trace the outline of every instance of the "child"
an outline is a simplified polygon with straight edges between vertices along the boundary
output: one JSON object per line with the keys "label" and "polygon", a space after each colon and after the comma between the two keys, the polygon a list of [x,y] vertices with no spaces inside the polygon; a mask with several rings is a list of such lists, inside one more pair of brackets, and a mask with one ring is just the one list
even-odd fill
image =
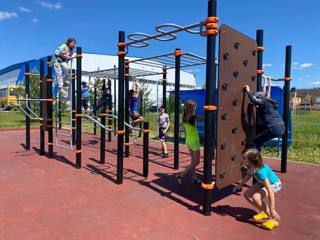
{"label": "child", "polygon": [[176,179],[178,185],[182,185],[184,176],[190,172],[191,172],[192,178],[192,183],[196,184],[200,184],[201,180],[197,178],[196,170],[196,166],[200,163],[200,139],[198,133],[198,131],[196,125],[196,102],[192,100],[188,100],[185,104],[182,118],[184,125],[186,133],[186,144],[189,150],[191,157],[191,164],[182,172],[175,175]]}
{"label": "child", "polygon": [[111,90],[109,88],[105,88],[102,90],[102,94],[100,99],[99,102],[95,108],[93,108],[93,113],[95,113],[101,108],[103,108],[105,110],[108,106],[110,101],[112,101],[111,96]]}
{"label": "child", "polygon": [[133,122],[132,126],[136,126],[139,123],[143,122],[144,120],[142,116],[138,113],[138,105],[137,100],[139,95],[138,88],[138,87],[135,81],[134,80],[132,84],[132,88],[129,92],[129,113],[131,118]]}
{"label": "child", "polygon": [[[259,213],[253,216],[253,219],[259,221],[259,220],[268,219],[267,221],[262,224],[263,228],[270,230],[278,226],[279,225],[280,217],[275,208],[275,195],[281,188],[281,183],[279,179],[269,166],[263,162],[260,152],[256,149],[249,149],[243,155],[244,159],[248,161],[249,166],[249,170],[244,178],[233,190],[234,192],[239,191],[246,182],[253,176],[257,180],[244,194],[244,196],[248,202],[254,206],[259,212]],[[265,198],[269,198],[270,204],[268,205]]]}
{"label": "child", "polygon": [[282,118],[279,113],[277,109],[278,108],[277,103],[273,100],[267,97],[264,92],[258,92],[254,94],[251,92],[249,86],[245,84],[244,90],[247,94],[251,102],[251,103],[255,104],[256,108],[257,129],[257,133],[256,137],[252,140],[251,147],[257,148],[260,151],[264,143],[273,138],[278,137],[282,137],[285,131],[285,125]]}
{"label": "child", "polygon": [[[73,38],[68,38],[66,42],[58,47],[59,48],[55,51],[54,62],[54,68],[56,75],[57,83],[59,91],[62,95],[66,96],[67,92],[63,90],[63,85],[65,84],[63,83],[67,81],[67,76],[69,72],[69,67],[68,63],[69,61],[72,57],[72,52],[76,45],[76,40]],[[62,76],[62,72],[63,70],[63,74]]]}
{"label": "child", "polygon": [[87,111],[88,106],[87,102],[88,104],[89,93],[89,89],[87,85],[86,86],[86,82],[83,81],[82,83],[81,94],[81,99],[82,107],[86,113]]}
{"label": "child", "polygon": [[162,153],[162,157],[167,157],[168,155],[167,147],[166,143],[167,139],[167,132],[170,126],[169,116],[166,112],[166,110],[164,106],[161,106],[159,109],[158,123],[159,131],[159,138],[161,142],[163,151]]}

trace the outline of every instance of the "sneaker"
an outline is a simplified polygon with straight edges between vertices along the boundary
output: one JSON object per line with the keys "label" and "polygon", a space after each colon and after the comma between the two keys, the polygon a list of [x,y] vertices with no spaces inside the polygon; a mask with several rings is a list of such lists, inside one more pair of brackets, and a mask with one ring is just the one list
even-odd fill
{"label": "sneaker", "polygon": [[269,218],[267,214],[263,212],[253,215],[252,219],[254,219],[256,221],[261,221],[261,220]]}
{"label": "sneaker", "polygon": [[164,158],[167,158],[168,157],[168,153],[164,153],[164,152],[160,155]]}
{"label": "sneaker", "polygon": [[268,230],[271,230],[279,226],[279,222],[272,219],[269,220],[261,224],[261,227]]}
{"label": "sneaker", "polygon": [[182,186],[183,182],[183,180],[180,174],[179,173],[174,175],[176,182],[179,186]]}

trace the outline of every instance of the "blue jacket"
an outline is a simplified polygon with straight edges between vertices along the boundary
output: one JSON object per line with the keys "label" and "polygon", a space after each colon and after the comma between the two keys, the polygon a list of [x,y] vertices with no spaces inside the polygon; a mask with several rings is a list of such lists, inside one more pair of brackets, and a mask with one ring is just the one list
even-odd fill
{"label": "blue jacket", "polygon": [[81,93],[81,97],[84,98],[88,98],[89,96],[89,88],[86,86],[82,86]]}

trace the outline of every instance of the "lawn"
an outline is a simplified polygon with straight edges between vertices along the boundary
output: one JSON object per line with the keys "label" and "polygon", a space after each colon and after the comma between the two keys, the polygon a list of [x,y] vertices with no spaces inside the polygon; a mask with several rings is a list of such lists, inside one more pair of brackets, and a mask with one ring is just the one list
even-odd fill
{"label": "lawn", "polygon": [[[292,115],[293,135],[293,143],[290,147],[288,153],[288,159],[294,161],[312,163],[320,164],[320,111],[310,111],[300,110]],[[17,112],[0,112],[0,128],[23,128],[25,125],[25,119],[24,114]],[[150,136],[152,139],[158,134],[157,125],[157,113],[147,113],[144,120],[149,122],[149,127],[151,131]],[[263,151],[263,156],[278,157],[276,148],[265,148]],[[94,125],[90,122],[83,120],[84,132],[92,132],[93,128],[85,128]],[[174,120],[172,117],[171,122],[171,127],[169,131],[169,136],[173,138],[173,128]],[[39,122],[35,121],[31,121],[31,126],[39,126]],[[62,121],[67,121],[70,119],[66,115]],[[97,128],[97,132],[99,133],[99,128]]]}

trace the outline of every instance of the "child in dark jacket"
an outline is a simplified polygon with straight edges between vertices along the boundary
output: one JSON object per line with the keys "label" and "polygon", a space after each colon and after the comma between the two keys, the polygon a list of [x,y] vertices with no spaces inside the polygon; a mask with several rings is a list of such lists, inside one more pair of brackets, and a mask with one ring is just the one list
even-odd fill
{"label": "child in dark jacket", "polygon": [[282,118],[277,109],[278,109],[277,103],[273,100],[267,97],[264,92],[259,92],[255,93],[251,92],[249,87],[247,84],[244,88],[244,90],[247,94],[252,104],[256,105],[257,133],[256,137],[253,140],[250,147],[256,148],[260,151],[264,143],[273,138],[278,137],[282,137],[285,131],[285,125]]}
{"label": "child in dark jacket", "polygon": [[104,88],[102,92],[102,95],[96,107],[92,109],[95,114],[100,108],[104,109],[108,107],[110,101],[112,101],[111,96],[111,92],[109,88]]}

